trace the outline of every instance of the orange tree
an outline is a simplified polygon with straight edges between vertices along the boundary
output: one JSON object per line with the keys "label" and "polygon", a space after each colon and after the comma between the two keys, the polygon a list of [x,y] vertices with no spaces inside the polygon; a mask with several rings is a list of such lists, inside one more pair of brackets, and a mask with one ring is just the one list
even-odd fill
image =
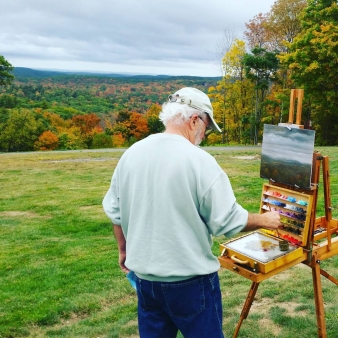
{"label": "orange tree", "polygon": [[44,131],[39,137],[37,141],[35,142],[34,147],[37,150],[53,150],[57,149],[59,144],[59,140],[58,136],[54,133],[52,131],[48,130],[49,131]]}
{"label": "orange tree", "polygon": [[124,112],[122,118],[120,115],[117,121],[112,127],[112,128],[109,132],[113,135],[120,135],[117,137],[113,138],[113,143],[121,143],[122,139],[130,145],[141,139],[145,137],[149,134],[148,123],[146,118],[144,114],[133,112],[130,113]]}
{"label": "orange tree", "polygon": [[100,120],[101,120],[96,114],[92,113],[93,114],[81,115],[77,115],[72,118],[72,125],[78,127],[81,135],[83,139],[84,144],[89,148],[92,146],[93,138],[95,134],[102,132],[102,129],[99,124]]}

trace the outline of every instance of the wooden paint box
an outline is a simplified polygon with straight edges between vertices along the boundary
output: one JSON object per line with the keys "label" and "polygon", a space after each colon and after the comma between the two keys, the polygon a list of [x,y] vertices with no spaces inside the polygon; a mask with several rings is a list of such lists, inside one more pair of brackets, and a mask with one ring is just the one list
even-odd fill
{"label": "wooden paint box", "polygon": [[221,245],[222,255],[231,258],[232,261],[246,267],[254,272],[267,273],[284,265],[302,256],[303,254],[303,248],[294,245],[289,243],[288,250],[281,250],[280,244],[283,240],[261,232],[259,231],[255,231],[230,241]]}
{"label": "wooden paint box", "polygon": [[[246,268],[256,273],[268,273],[295,261],[304,255],[304,248],[307,244],[308,240],[313,200],[312,191],[300,191],[291,190],[268,184],[263,184],[260,206],[260,213],[274,211],[280,214],[283,227],[277,231],[270,231],[262,229],[231,240],[220,245],[221,257],[226,257],[231,259],[234,263]],[[220,259],[220,264],[225,267],[229,268],[228,264],[225,264],[224,260]],[[288,244],[286,251],[285,244],[286,240]]]}

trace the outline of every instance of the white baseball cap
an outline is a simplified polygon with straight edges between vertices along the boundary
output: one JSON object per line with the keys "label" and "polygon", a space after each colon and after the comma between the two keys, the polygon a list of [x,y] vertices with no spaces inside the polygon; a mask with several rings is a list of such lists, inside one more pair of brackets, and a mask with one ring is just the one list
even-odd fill
{"label": "white baseball cap", "polygon": [[204,112],[209,115],[210,119],[210,126],[214,131],[222,132],[221,130],[213,118],[213,109],[209,98],[206,94],[199,90],[195,88],[189,87],[184,87],[173,94],[169,96],[169,102],[174,102],[178,103],[185,104],[200,111]]}

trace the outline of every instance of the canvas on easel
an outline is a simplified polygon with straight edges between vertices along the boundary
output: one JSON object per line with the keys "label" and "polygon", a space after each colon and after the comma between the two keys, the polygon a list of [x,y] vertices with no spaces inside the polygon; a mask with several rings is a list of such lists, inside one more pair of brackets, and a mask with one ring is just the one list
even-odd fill
{"label": "canvas on easel", "polygon": [[314,130],[307,130],[288,127],[269,125],[264,125],[262,149],[260,173],[260,177],[268,179],[277,182],[305,189],[311,189],[311,181],[313,157],[315,136]]}

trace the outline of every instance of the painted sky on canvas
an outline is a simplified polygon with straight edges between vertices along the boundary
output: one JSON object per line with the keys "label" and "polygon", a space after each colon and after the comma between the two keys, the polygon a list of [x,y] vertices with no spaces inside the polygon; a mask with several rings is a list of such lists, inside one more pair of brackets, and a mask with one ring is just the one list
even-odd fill
{"label": "painted sky on canvas", "polygon": [[278,160],[291,160],[300,162],[306,164],[312,164],[312,160],[314,148],[315,131],[311,130],[293,129],[290,130],[285,127],[270,125],[265,125],[264,127],[262,149],[262,154],[267,155]]}

